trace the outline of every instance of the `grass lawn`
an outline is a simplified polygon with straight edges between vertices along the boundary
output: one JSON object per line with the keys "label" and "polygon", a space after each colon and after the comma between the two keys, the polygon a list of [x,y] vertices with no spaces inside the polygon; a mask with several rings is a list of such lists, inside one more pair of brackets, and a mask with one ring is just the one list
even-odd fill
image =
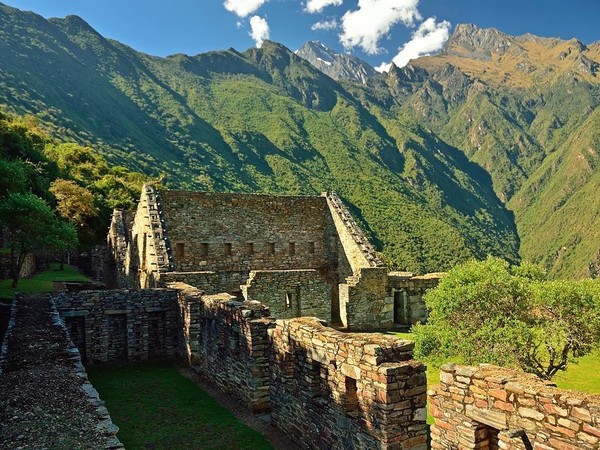
{"label": "grass lawn", "polygon": [[273,448],[263,436],[238,420],[233,413],[221,406],[192,381],[184,377],[168,362],[131,365],[118,367],[89,368],[88,373],[90,380],[106,404],[114,423],[120,428],[118,436],[127,449],[221,449],[260,450]]}
{"label": "grass lawn", "polygon": [[60,263],[51,263],[48,270],[39,273],[29,278],[24,278],[19,280],[16,288],[11,288],[12,280],[6,279],[0,281],[0,301],[11,301],[16,292],[52,292],[52,281],[90,281],[90,279],[69,265],[65,264],[63,270],[60,270]]}

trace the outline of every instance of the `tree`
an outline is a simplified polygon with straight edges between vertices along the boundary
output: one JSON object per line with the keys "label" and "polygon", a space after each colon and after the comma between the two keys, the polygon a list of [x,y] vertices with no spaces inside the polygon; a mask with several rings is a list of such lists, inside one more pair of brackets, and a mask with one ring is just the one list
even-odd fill
{"label": "tree", "polygon": [[76,229],[71,225],[60,221],[53,211],[44,200],[30,193],[25,194],[12,192],[4,199],[0,200],[0,225],[6,246],[10,249],[11,263],[12,287],[16,287],[25,258],[29,254],[36,251],[50,251],[54,250],[63,251],[70,248],[74,248],[77,244]]}
{"label": "tree", "polygon": [[430,312],[427,324],[414,327],[417,355],[421,357],[438,358],[457,358],[468,364],[486,362],[507,366],[518,366],[545,379],[550,379],[560,370],[566,369],[568,362],[587,353],[596,344],[600,342],[600,283],[567,281],[555,282],[546,281],[541,270],[531,265],[511,266],[505,261],[495,258],[489,258],[482,262],[470,262],[454,268],[440,282],[439,286],[425,294],[424,299]]}
{"label": "tree", "polygon": [[49,191],[56,197],[57,203],[57,210],[60,216],[75,224],[77,227],[81,228],[85,226],[87,220],[98,215],[98,210],[94,204],[94,196],[89,190],[69,180],[57,179],[51,183]]}

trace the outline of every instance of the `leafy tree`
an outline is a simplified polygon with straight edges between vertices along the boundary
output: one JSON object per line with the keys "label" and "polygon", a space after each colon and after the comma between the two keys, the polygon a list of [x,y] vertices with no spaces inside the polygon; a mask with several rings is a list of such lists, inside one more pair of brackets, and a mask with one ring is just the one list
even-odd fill
{"label": "leafy tree", "polygon": [[530,265],[512,266],[500,259],[489,258],[482,262],[473,261],[456,267],[443,278],[437,288],[428,292],[424,298],[430,313],[427,324],[414,327],[416,338],[416,352],[420,357],[439,358],[457,357],[467,363],[488,362],[508,366],[518,366],[545,379],[550,379],[560,370],[565,370],[569,362],[589,352],[594,345],[600,342],[600,284],[592,281],[580,282],[570,281],[550,282],[543,279],[541,270]]}
{"label": "leafy tree", "polygon": [[56,197],[57,203],[57,210],[60,216],[75,224],[78,227],[83,228],[89,219],[98,215],[98,210],[94,204],[94,196],[89,190],[80,186],[73,181],[61,179],[57,179],[51,183],[49,191]]}
{"label": "leafy tree", "polygon": [[77,238],[75,228],[71,225],[60,221],[53,211],[44,200],[30,193],[13,193],[0,201],[0,225],[6,246],[10,249],[11,263],[12,286],[16,287],[21,269],[27,254],[38,251],[63,251],[70,248],[74,248],[77,244]]}

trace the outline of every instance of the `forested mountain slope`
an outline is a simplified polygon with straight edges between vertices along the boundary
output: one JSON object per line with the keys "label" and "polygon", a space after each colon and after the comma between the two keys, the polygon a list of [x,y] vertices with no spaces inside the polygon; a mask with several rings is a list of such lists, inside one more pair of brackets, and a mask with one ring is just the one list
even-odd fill
{"label": "forested mountain slope", "polygon": [[[589,115],[585,108],[595,110],[598,98],[593,74],[580,75],[576,83],[568,70],[555,70],[543,93],[539,82],[507,84],[477,64],[505,64],[492,53],[480,60],[472,58],[485,52],[478,47],[466,56],[451,50],[464,47],[454,35],[446,55],[418,60],[411,66],[367,79],[366,84],[333,80],[279,44],[271,42],[242,53],[232,49],[193,56],[175,55],[165,58],[149,56],[101,36],[79,17],[46,20],[34,14],[0,5],[0,101],[10,111],[35,114],[51,126],[53,134],[94,147],[110,161],[155,176],[163,172],[167,186],[206,190],[311,194],[335,189],[349,204],[389,261],[399,268],[420,272],[444,270],[468,258],[492,254],[516,261],[519,243],[512,214],[501,201],[513,203],[552,154],[565,150]],[[559,275],[580,274],[583,256],[573,257],[563,252]],[[524,255],[552,264],[559,233],[549,234],[547,251],[534,256],[523,244]],[[533,208],[514,206],[524,243],[528,241],[526,213]],[[589,49],[582,49],[584,58],[572,65],[574,72],[594,60]],[[566,94],[557,86],[567,86],[578,103],[569,109],[564,105]],[[497,43],[484,42],[478,45],[491,49]],[[463,61],[475,61],[473,68]]]}

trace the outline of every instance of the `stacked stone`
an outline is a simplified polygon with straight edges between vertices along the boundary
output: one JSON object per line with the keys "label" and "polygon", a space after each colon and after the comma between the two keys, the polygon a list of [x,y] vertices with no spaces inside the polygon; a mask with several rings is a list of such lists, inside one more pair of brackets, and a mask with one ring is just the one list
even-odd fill
{"label": "stacked stone", "polygon": [[168,286],[174,283],[181,283],[201,289],[205,294],[214,294],[225,291],[221,287],[220,274],[212,271],[198,271],[194,272],[171,272],[160,274],[160,286]]}
{"label": "stacked stone", "polygon": [[225,391],[233,394],[239,398],[254,412],[267,411],[269,407],[269,383],[270,373],[268,361],[269,344],[267,330],[274,321],[269,316],[269,309],[260,303],[251,301],[239,301],[229,294],[204,295],[192,286],[172,285],[180,290],[180,310],[186,313],[184,317],[184,346],[189,352],[188,358],[195,370]]}
{"label": "stacked stone", "polygon": [[392,296],[394,291],[404,291],[408,297],[411,324],[424,323],[428,315],[428,310],[423,300],[423,296],[427,290],[436,288],[443,273],[432,273],[419,276],[415,276],[409,272],[390,272],[388,275],[388,289],[391,290],[390,296]]}
{"label": "stacked stone", "polygon": [[177,292],[169,289],[154,289],[150,290],[124,290],[67,292],[56,294],[53,299],[60,314],[71,333],[73,340],[85,357],[87,363],[92,364],[123,360],[130,361],[143,361],[159,357],[174,357],[177,353],[179,341]]}
{"label": "stacked stone", "polygon": [[275,328],[269,330],[272,349],[271,375],[271,399],[272,423],[290,435],[302,448],[355,449],[426,449],[426,385],[425,366],[411,359],[414,343],[379,334],[345,334],[326,327],[316,318],[302,318],[287,320],[278,320]]}
{"label": "stacked stone", "polygon": [[221,272],[248,272],[253,269],[266,270],[297,268],[327,269],[330,265],[330,246],[328,238],[332,231],[332,225],[328,219],[327,204],[324,198],[316,196],[282,196],[247,194],[208,193],[165,190],[161,192],[162,204],[165,219],[169,227],[169,237],[173,246],[181,245],[182,252],[174,254],[175,270],[182,272],[205,270]]}
{"label": "stacked stone", "polygon": [[346,283],[340,284],[339,289],[340,313],[343,324],[348,330],[372,330],[391,329],[393,325],[393,298],[387,288],[387,268],[361,268],[354,277],[347,278]]}
{"label": "stacked stone", "polygon": [[118,429],[113,423],[103,402],[89,381],[78,350],[70,339],[62,321],[48,294],[23,295],[18,293],[13,303],[10,328],[3,345],[0,361],[0,447],[5,448],[55,448],[67,442],[78,448],[99,448],[115,450],[124,448],[116,436]]}
{"label": "stacked stone", "polygon": [[243,297],[247,300],[257,301],[269,307],[271,313],[275,318],[318,317],[328,322],[331,322],[331,303],[332,287],[321,275],[317,270],[309,269],[300,269],[296,270],[274,271],[252,271],[246,284],[241,286]]}
{"label": "stacked stone", "polygon": [[449,364],[442,367],[440,386],[429,392],[431,414],[435,419],[435,425],[431,427],[431,449],[466,448],[516,450],[533,448],[539,450],[600,449],[600,396],[561,390],[532,376],[515,371],[487,365],[472,367]]}

